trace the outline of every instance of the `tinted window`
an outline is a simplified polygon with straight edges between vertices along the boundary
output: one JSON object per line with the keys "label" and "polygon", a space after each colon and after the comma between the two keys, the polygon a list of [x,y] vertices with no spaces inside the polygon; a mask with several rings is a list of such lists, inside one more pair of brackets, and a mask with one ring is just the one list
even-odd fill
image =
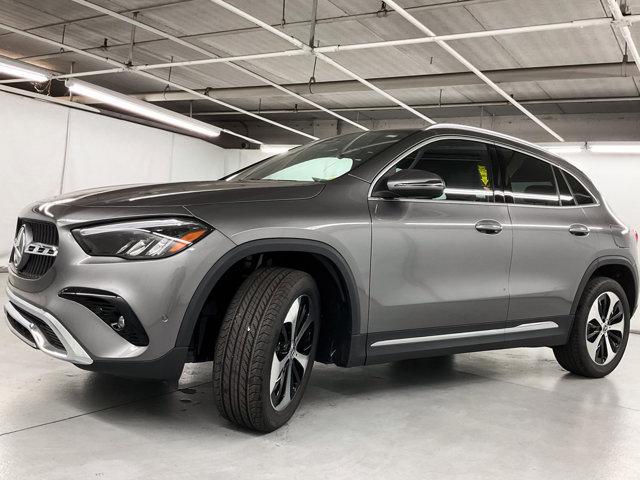
{"label": "tinted window", "polygon": [[565,172],[565,177],[570,187],[574,197],[579,205],[583,205],[592,204],[596,203],[595,200],[581,183],[571,175]]}
{"label": "tinted window", "polygon": [[417,169],[437,174],[444,180],[446,187],[443,195],[433,200],[449,200],[483,202],[493,202],[493,170],[487,146],[480,142],[460,140],[442,140],[427,145],[412,152],[395,166],[395,171],[406,169]]}
{"label": "tinted window", "polygon": [[554,172],[556,180],[558,185],[558,189],[560,196],[560,201],[562,206],[575,206],[576,203],[563,174],[563,172],[558,168],[554,166]]}
{"label": "tinted window", "polygon": [[227,177],[226,181],[237,181],[258,180],[318,182],[328,181],[347,173],[413,132],[409,130],[387,130],[348,134],[330,138],[305,145],[285,153],[271,157],[234,175]]}
{"label": "tinted window", "polygon": [[501,160],[505,187],[505,195],[512,198],[514,203],[534,205],[559,206],[559,198],[551,165],[541,160],[522,153],[501,147],[496,147]]}

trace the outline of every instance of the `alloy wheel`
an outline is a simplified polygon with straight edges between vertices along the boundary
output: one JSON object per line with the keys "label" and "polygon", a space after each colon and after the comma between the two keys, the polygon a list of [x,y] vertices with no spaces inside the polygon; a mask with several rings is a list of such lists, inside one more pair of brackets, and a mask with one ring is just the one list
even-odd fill
{"label": "alloy wheel", "polygon": [[586,343],[588,352],[592,360],[599,365],[605,365],[611,362],[615,358],[619,351],[623,341],[625,325],[624,310],[621,302],[619,298],[615,293],[608,291],[599,295],[591,306],[586,324]]}
{"label": "alloy wheel", "polygon": [[284,410],[290,404],[299,388],[309,364],[311,351],[314,343],[315,329],[315,323],[310,313],[310,298],[306,295],[301,295],[293,301],[287,313],[280,331],[278,341],[272,359],[270,378],[270,397],[273,408],[278,411]]}

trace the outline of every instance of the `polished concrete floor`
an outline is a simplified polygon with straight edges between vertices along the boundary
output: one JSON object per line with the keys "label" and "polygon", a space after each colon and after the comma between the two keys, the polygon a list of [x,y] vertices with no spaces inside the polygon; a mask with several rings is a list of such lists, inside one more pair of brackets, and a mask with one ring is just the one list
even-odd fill
{"label": "polished concrete floor", "polygon": [[[606,379],[588,380],[565,373],[555,362],[549,349],[521,349],[457,355],[450,357],[351,369],[317,365],[301,408],[290,423],[275,433],[263,435],[237,430],[218,415],[213,404],[209,364],[187,366],[177,388],[166,384],[138,382],[85,372],[32,350],[10,333],[3,323],[0,327],[0,479],[196,479],[213,478],[246,479],[293,478],[372,479],[416,478],[521,479],[640,479],[640,335],[632,335],[626,357],[617,370]],[[0,301],[4,302],[5,274],[0,274]]]}

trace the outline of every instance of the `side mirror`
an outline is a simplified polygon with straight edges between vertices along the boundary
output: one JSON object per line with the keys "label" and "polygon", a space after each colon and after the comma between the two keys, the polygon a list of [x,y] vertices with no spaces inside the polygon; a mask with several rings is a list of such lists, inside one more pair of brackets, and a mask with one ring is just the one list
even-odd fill
{"label": "side mirror", "polygon": [[444,180],[436,174],[422,170],[410,169],[398,171],[387,179],[387,190],[398,197],[418,197],[430,199],[436,198],[442,195],[446,186]]}

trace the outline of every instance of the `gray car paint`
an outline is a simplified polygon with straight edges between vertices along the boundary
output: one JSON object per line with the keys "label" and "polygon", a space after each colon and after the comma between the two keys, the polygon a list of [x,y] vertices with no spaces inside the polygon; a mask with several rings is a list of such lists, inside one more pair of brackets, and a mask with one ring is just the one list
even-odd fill
{"label": "gray car paint", "polygon": [[[9,287],[16,295],[50,312],[61,321],[95,359],[115,361],[126,359],[154,361],[173,349],[185,312],[199,284],[224,255],[251,241],[269,239],[305,239],[324,243],[342,255],[356,282],[360,323],[354,334],[369,335],[369,344],[380,339],[411,335],[415,331],[474,331],[504,326],[513,320],[568,317],[584,272],[594,259],[610,255],[624,257],[636,270],[636,249],[618,247],[632,244],[621,226],[616,232],[617,245],[610,227],[620,225],[588,178],[572,165],[532,145],[487,131],[456,126],[440,126],[411,134],[346,175],[325,184],[294,182],[204,182],[135,186],[81,192],[31,205],[20,216],[57,222],[60,235],[60,253],[52,269],[39,280],[26,280],[10,269]],[[417,144],[447,135],[501,144],[540,157],[577,177],[598,198],[598,207],[537,207],[379,199],[369,199],[370,187],[380,173]],[[72,237],[71,229],[81,225],[133,217],[172,216],[195,216],[216,228],[213,233],[181,254],[166,259],[130,262],[122,259],[87,256]],[[151,340],[148,347],[132,347],[82,306],[57,296],[59,291],[70,286],[102,288],[125,297],[139,317]],[[487,219],[497,220],[505,228],[497,235],[486,235],[474,229],[475,222]],[[582,222],[593,230],[589,236],[577,238],[567,232],[568,225]],[[469,350],[482,346],[500,347],[500,337],[490,342],[465,340],[455,345]],[[370,361],[376,356],[369,350]]]}
{"label": "gray car paint", "polygon": [[[369,202],[373,218],[372,249],[371,302],[369,329],[370,333],[461,325],[480,330],[482,325],[506,319],[509,302],[508,287],[512,240],[507,205],[494,204],[395,199],[373,199]],[[475,224],[484,219],[496,220],[506,227],[500,234],[489,235],[476,230]]]}

